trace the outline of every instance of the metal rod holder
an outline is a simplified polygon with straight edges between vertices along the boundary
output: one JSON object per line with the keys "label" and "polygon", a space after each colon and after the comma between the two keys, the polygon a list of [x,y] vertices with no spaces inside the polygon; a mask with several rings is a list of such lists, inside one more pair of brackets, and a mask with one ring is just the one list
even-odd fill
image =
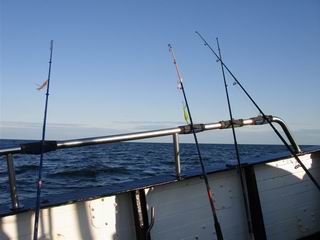
{"label": "metal rod holder", "polygon": [[[62,141],[57,141],[57,145],[55,149],[60,149],[94,145],[128,141],[144,139],[166,136],[169,136],[175,134],[188,134],[192,133],[190,125],[179,126],[179,127],[164,129],[150,131],[138,132],[126,134],[122,134],[107,136],[89,138],[77,139]],[[231,123],[229,119],[229,121],[222,121],[214,123],[201,124],[197,124],[193,125],[196,131],[199,132],[218,129],[227,129],[231,127]],[[286,135],[294,149],[298,152],[301,150],[295,141],[283,120],[277,117],[271,115],[266,117],[272,122],[280,124]],[[261,125],[269,123],[261,116],[251,118],[247,119],[232,120],[237,127],[241,127],[251,125]],[[29,154],[24,150],[20,147],[5,149],[0,149],[0,155],[15,154],[19,153],[24,154]]]}
{"label": "metal rod holder", "polygon": [[273,116],[272,117],[272,121],[279,124],[280,125],[282,129],[289,141],[295,153],[300,153],[301,151],[300,147],[299,146],[296,142],[294,138],[286,124],[283,119]]}
{"label": "metal rod holder", "polygon": [[[179,126],[179,127],[157,130],[115,135],[71,140],[61,141],[56,142],[56,146],[55,149],[71,148],[76,147],[112,143],[159,137],[172,135],[173,139],[176,176],[179,181],[181,178],[180,153],[179,138],[179,134],[190,134],[191,130],[190,125]],[[15,169],[14,171],[13,155],[18,153],[23,154],[28,154],[28,152],[23,150],[21,146],[20,147],[5,149],[0,149],[0,156],[6,156],[8,169],[8,175],[11,197],[12,209],[16,209],[20,208],[16,186]],[[269,121],[277,123],[281,126],[293,149],[296,153],[300,153],[301,150],[285,123],[282,119],[271,115],[265,117],[267,117]],[[231,121],[221,121],[216,123],[198,124],[194,125],[199,132],[217,129],[227,129],[231,127]],[[253,125],[260,125],[267,124],[267,120],[261,116],[258,116],[254,118],[233,120],[234,124],[238,127]]]}
{"label": "metal rod holder", "polygon": [[8,177],[10,189],[11,201],[12,205],[12,209],[17,209],[20,207],[19,204],[18,196],[17,192],[16,183],[15,172],[13,160],[13,156],[12,154],[6,154],[8,173]]}
{"label": "metal rod holder", "polygon": [[176,172],[176,176],[180,181],[181,177],[181,173],[180,156],[180,152],[179,139],[179,135],[180,134],[177,133],[173,134],[173,138],[174,152]]}

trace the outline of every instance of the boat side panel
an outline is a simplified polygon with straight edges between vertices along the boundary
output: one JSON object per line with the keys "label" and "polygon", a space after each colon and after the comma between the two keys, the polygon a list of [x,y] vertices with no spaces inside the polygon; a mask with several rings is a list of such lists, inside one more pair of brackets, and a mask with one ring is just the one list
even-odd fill
{"label": "boat side panel", "polygon": [[[208,200],[206,189],[203,179],[198,177],[166,185],[146,189],[146,196],[148,207],[149,217],[151,206],[155,206],[155,222],[151,232],[151,237],[153,240],[160,239],[214,239],[215,233],[213,219],[211,209]],[[217,173],[209,175],[209,182],[214,195],[218,218],[222,228],[224,239],[248,239],[248,233],[242,196],[239,176],[235,170]]]}
{"label": "boat side panel", "polygon": [[[116,196],[105,197],[94,200],[75,203],[44,209],[41,210],[39,225],[39,239],[52,239],[56,240],[69,239],[135,239],[135,235],[134,222],[132,214],[132,207],[129,194],[121,194]],[[34,216],[33,212],[26,212],[1,218],[0,227],[0,239],[27,239],[32,239]]]}
{"label": "boat side panel", "polygon": [[[303,170],[298,164],[294,158],[290,158],[265,164],[256,165],[255,170],[260,197],[261,205],[264,219],[265,227],[268,239],[295,239],[313,234],[314,233],[320,231],[320,193]],[[320,182],[320,161],[319,154],[309,154],[299,157],[302,161],[316,179]]]}

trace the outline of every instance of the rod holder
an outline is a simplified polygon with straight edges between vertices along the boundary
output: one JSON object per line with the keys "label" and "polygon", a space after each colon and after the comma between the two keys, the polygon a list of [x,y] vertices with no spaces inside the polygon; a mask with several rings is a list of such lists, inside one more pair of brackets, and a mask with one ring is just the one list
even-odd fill
{"label": "rod holder", "polygon": [[[57,141],[55,147],[53,148],[60,149],[78,147],[85,146],[111,143],[144,139],[155,138],[157,137],[168,136],[176,134],[188,134],[192,133],[190,125],[179,126],[179,127],[149,131],[131,133],[114,135],[97,137],[79,139],[75,139],[62,141]],[[230,128],[231,124],[230,120],[226,121],[222,121],[213,123],[199,124],[194,124],[193,126],[195,131],[198,132],[211,130],[224,129]],[[300,152],[301,151],[298,145],[295,141],[287,127],[284,121],[280,118],[271,115],[267,116],[270,121],[280,124],[291,144],[296,152]],[[241,127],[251,125],[261,125],[269,123],[261,116],[251,118],[247,119],[235,119],[233,120],[237,127]],[[7,149],[0,149],[0,156],[5,156],[9,154],[28,154],[20,147],[11,148]],[[51,142],[55,144],[55,140]]]}
{"label": "rod holder", "polygon": [[16,185],[15,168],[14,170],[13,155],[11,154],[7,154],[6,156],[7,162],[8,174],[8,178],[9,182],[11,199],[12,209],[14,210],[20,208],[19,203],[17,191]]}
{"label": "rod holder", "polygon": [[180,156],[180,150],[179,139],[179,135],[178,133],[174,133],[173,135],[173,139],[174,151],[175,163],[176,175],[177,179],[181,180],[181,173]]}
{"label": "rod holder", "polygon": [[271,117],[273,122],[278,123],[281,127],[285,134],[291,145],[291,146],[296,154],[300,153],[301,151],[300,147],[299,146],[295,140],[289,129],[284,121],[280,118],[273,116]]}

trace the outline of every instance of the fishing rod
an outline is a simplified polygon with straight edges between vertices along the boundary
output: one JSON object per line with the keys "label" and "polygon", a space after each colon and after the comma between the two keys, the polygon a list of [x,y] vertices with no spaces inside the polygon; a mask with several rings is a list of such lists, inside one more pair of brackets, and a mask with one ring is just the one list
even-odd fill
{"label": "fishing rod", "polygon": [[[237,161],[237,165],[239,173],[242,191],[243,198],[244,200],[245,212],[247,219],[248,228],[251,239],[254,239],[252,229],[252,225],[249,213],[249,207],[246,189],[244,183],[242,170],[241,165],[240,157],[237,139],[234,125],[231,104],[229,96],[228,86],[226,81],[225,70],[224,72],[224,67],[221,63],[221,68],[224,84],[227,101],[228,108],[232,130],[233,137],[236,155]],[[220,59],[222,59],[221,51],[218,38],[216,38],[218,49]]]}
{"label": "fishing rod", "polygon": [[217,59],[223,66],[232,77],[237,85],[242,89],[245,94],[250,100],[253,104],[258,110],[263,117],[268,123],[273,130],[286,147],[296,160],[303,169],[308,176],[320,192],[320,186],[319,184],[309,171],[302,162],[297,155],[288,144],[286,141],[272,123],[267,117],[265,114],[246,90],[235,76],[213,49],[200,33],[197,31],[194,32],[201,38],[204,43],[205,47],[206,45],[216,57]]}
{"label": "fishing rod", "polygon": [[[40,209],[40,202],[42,185],[42,177],[43,159],[45,140],[46,125],[47,115],[48,104],[49,92],[50,83],[51,71],[52,60],[53,46],[53,40],[51,40],[50,45],[50,57],[49,64],[48,77],[46,81],[46,86],[47,86],[46,91],[46,96],[44,114],[43,124],[42,133],[41,148],[40,161],[38,174],[37,187],[37,192],[36,205],[35,214],[34,229],[34,233],[33,240],[37,240],[38,238],[38,228]],[[41,88],[45,86],[45,85],[43,85],[37,89],[41,90]]]}
{"label": "fishing rod", "polygon": [[205,182],[207,193],[213,216],[214,221],[214,225],[217,237],[218,240],[223,240],[223,237],[220,224],[218,220],[214,203],[212,191],[209,184],[208,179],[207,173],[206,172],[201,154],[199,145],[196,133],[193,124],[193,122],[190,110],[185,92],[181,74],[180,73],[179,68],[177,64],[173,49],[170,43],[169,45],[168,43],[169,51],[171,53],[178,77],[178,88],[182,90],[183,95],[190,121],[190,127],[193,134],[196,146],[200,164],[201,165],[202,175]]}

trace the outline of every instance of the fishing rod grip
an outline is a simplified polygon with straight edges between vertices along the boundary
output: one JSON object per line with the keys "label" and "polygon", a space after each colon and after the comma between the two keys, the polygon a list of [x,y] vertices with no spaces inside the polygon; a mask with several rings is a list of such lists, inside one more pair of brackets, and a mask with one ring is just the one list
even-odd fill
{"label": "fishing rod grip", "polygon": [[57,150],[57,141],[37,141],[39,142],[35,142],[23,144],[20,145],[21,151],[21,153],[30,154],[39,154]]}
{"label": "fishing rod grip", "polygon": [[223,240],[223,236],[222,231],[220,225],[218,221],[215,221],[215,224],[214,224],[216,232],[217,238],[217,240]]}

